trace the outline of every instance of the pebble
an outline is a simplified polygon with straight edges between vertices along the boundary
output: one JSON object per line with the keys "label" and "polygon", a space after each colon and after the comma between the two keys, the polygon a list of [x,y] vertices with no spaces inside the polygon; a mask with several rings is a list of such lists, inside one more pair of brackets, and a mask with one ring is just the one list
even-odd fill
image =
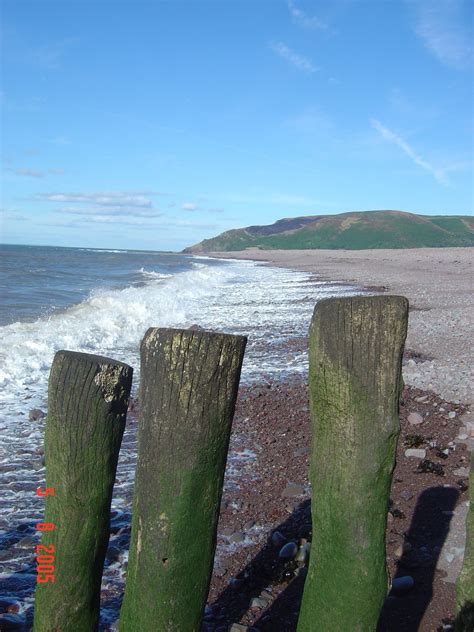
{"label": "pebble", "polygon": [[229,541],[232,543],[240,543],[244,541],[245,539],[245,534],[241,532],[235,532],[229,537]]}
{"label": "pebble", "polygon": [[37,421],[45,418],[46,414],[43,410],[39,409],[32,409],[29,413],[29,420],[32,421]]}
{"label": "pebble", "polygon": [[278,531],[274,531],[271,537],[271,540],[272,544],[276,547],[280,547],[287,542],[287,538],[282,534]]}
{"label": "pebble", "polygon": [[410,458],[426,459],[426,450],[424,449],[420,449],[410,448],[405,451],[405,457]]}
{"label": "pebble", "polygon": [[404,542],[398,546],[394,553],[395,557],[400,558],[412,549],[412,545],[408,542]]}
{"label": "pebble", "polygon": [[423,418],[419,413],[413,412],[408,415],[408,422],[412,425],[418,425],[422,423],[423,422]]}
{"label": "pebble", "polygon": [[398,578],[393,579],[392,584],[392,590],[396,592],[405,592],[411,589],[414,585],[414,581],[413,577],[409,576],[396,577]]}
{"label": "pebble", "polygon": [[282,493],[282,497],[293,498],[301,495],[304,494],[304,487],[301,485],[292,483],[288,483]]}
{"label": "pebble", "polygon": [[465,478],[469,477],[469,469],[466,467],[461,467],[453,471],[453,473],[456,477],[457,476]]}
{"label": "pebble", "polygon": [[285,559],[289,559],[294,558],[298,551],[298,545],[294,542],[289,542],[283,546],[279,552],[279,558]]}
{"label": "pebble", "polygon": [[310,543],[305,543],[301,545],[300,545],[298,549],[298,551],[295,557],[294,558],[296,562],[304,562],[308,559],[311,545]]}

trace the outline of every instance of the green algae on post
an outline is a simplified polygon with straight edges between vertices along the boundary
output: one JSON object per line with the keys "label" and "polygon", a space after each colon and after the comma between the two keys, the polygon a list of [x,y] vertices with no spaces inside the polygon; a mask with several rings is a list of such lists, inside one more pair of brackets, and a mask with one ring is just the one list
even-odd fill
{"label": "green algae on post", "polygon": [[374,296],[326,299],[316,305],[310,329],[309,384],[312,432],[311,467],[313,539],[309,566],[298,625],[298,632],[312,632],[319,630],[326,632],[374,632],[388,588],[388,580],[385,556],[385,534],[391,481],[399,432],[399,400],[402,388],[401,373],[402,359],[408,319],[408,301],[402,296]]}
{"label": "green algae on post", "polygon": [[128,402],[132,381],[132,367],[105,357],[60,350],[55,356],[50,372],[45,439],[46,487],[54,490],[54,495],[46,495],[44,523],[53,527],[43,532],[41,543],[43,551],[54,551],[54,583],[39,575],[35,598],[34,632],[92,632],[98,629],[100,594],[103,566],[109,539],[110,507],[119,452],[125,425]]}
{"label": "green algae on post", "polygon": [[140,408],[138,436],[138,457],[133,504],[131,541],[125,595],[120,618],[120,632],[199,632],[211,577],[222,488],[232,422],[246,341],[245,337],[202,331],[201,330],[148,329],[141,346]]}
{"label": "green algae on post", "polygon": [[471,465],[469,481],[469,508],[466,523],[466,545],[462,570],[458,578],[456,587],[457,607],[457,613],[455,625],[455,632],[472,632],[474,629],[474,452],[471,456]]}

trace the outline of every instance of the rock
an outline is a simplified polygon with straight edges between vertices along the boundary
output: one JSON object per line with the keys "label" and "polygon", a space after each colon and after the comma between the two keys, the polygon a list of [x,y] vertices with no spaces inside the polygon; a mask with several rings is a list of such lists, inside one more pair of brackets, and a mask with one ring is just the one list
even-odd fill
{"label": "rock", "polygon": [[455,411],[451,411],[448,413],[448,417],[451,419],[454,419],[456,417],[456,413]]}
{"label": "rock", "polygon": [[394,554],[396,558],[401,558],[403,555],[412,550],[412,545],[408,542],[404,542],[397,547]]}
{"label": "rock", "polygon": [[282,534],[278,531],[274,531],[271,537],[271,541],[274,547],[281,547],[287,542],[287,538]]}
{"label": "rock", "polygon": [[426,457],[426,450],[424,449],[416,449],[410,448],[412,449],[407,449],[405,452],[405,457],[410,458],[425,459]]}
{"label": "rock", "polygon": [[0,612],[5,613],[17,614],[20,611],[21,603],[13,599],[4,597],[0,597]]}
{"label": "rock", "polygon": [[289,542],[283,546],[279,552],[279,558],[286,559],[290,559],[294,557],[297,553],[298,551],[298,547],[296,543],[294,542]]}
{"label": "rock", "polygon": [[466,467],[461,467],[453,471],[453,474],[460,477],[465,478],[469,477],[469,469]]}
{"label": "rock", "polygon": [[229,536],[229,541],[232,543],[240,543],[244,541],[245,540],[245,536],[244,533],[240,532],[234,532],[236,533],[231,533],[233,534]]}
{"label": "rock", "polygon": [[415,398],[415,401],[419,403],[423,403],[427,401],[428,400],[428,396],[426,395],[424,396],[420,396]]}
{"label": "rock", "polygon": [[250,608],[254,608],[261,609],[265,608],[267,606],[268,602],[258,597],[252,598],[252,599],[250,603]]}
{"label": "rock", "polygon": [[304,493],[304,487],[301,485],[292,483],[288,483],[282,493],[282,497],[291,498],[292,498],[303,495]]}
{"label": "rock", "polygon": [[32,421],[36,421],[44,419],[46,417],[46,413],[43,410],[39,409],[32,409],[29,413],[29,420]]}
{"label": "rock", "polygon": [[246,625],[235,623],[233,623],[229,628],[229,632],[259,632],[259,630],[258,629],[254,627],[250,627]]}
{"label": "rock", "polygon": [[410,500],[414,495],[411,491],[407,490],[403,490],[400,494],[401,497],[405,500]]}
{"label": "rock", "polygon": [[392,582],[392,591],[399,593],[405,592],[413,588],[414,584],[414,579],[410,576],[404,576],[395,578]]}
{"label": "rock", "polygon": [[408,422],[412,425],[418,425],[422,423],[423,422],[423,418],[419,413],[413,412],[408,415]]}
{"label": "rock", "polygon": [[311,544],[307,542],[305,543],[300,545],[298,549],[297,553],[294,558],[296,562],[306,562],[309,556],[309,555]]}
{"label": "rock", "polygon": [[456,439],[459,441],[466,441],[468,439],[468,435],[464,433],[460,433]]}

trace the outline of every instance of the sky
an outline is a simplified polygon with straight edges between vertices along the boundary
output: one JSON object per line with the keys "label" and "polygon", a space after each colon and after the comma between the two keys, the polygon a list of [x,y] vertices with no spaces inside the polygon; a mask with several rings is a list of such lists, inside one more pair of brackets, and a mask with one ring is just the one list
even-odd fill
{"label": "sky", "polygon": [[304,2],[297,0],[176,0],[172,1],[110,0],[3,0],[1,5],[2,77],[1,83],[2,173],[2,218],[0,240],[4,243],[175,251],[231,228],[270,223],[284,217],[394,208],[421,214],[473,214],[473,80],[474,2],[467,0],[336,0]]}

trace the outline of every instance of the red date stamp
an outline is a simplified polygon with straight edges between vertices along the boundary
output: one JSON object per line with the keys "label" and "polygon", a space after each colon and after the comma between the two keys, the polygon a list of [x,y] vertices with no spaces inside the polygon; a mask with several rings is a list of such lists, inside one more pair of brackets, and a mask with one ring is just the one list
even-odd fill
{"label": "red date stamp", "polygon": [[[36,546],[36,559],[37,565],[36,569],[37,573],[37,583],[54,583],[54,576],[55,568],[54,563],[55,559],[54,550],[54,545],[43,545],[41,544]],[[55,523],[41,522],[36,524],[36,529],[39,531],[54,531],[55,527]],[[54,488],[47,488],[43,491],[39,486],[36,491],[36,495],[43,497],[50,496],[54,496]]]}

